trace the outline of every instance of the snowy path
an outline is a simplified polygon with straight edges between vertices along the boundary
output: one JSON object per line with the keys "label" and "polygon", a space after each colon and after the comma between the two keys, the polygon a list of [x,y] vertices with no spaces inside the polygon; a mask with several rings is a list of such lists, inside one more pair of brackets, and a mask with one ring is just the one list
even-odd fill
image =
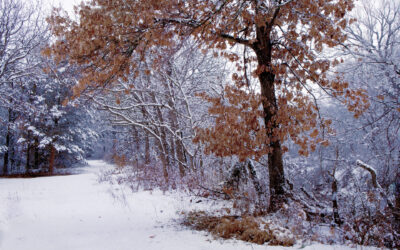
{"label": "snowy path", "polygon": [[[99,184],[97,173],[110,166],[101,161],[90,161],[84,173],[77,175],[35,178],[29,179],[0,179],[0,250],[131,250],[199,250],[214,249],[218,250],[245,249],[285,249],[281,247],[266,247],[232,240],[228,241],[215,240],[201,232],[194,232],[190,230],[181,228],[173,223],[173,219],[178,217],[175,211],[185,204],[175,197],[163,195],[159,193],[140,192],[127,195],[127,200],[126,204],[114,199],[110,193],[108,184]],[[321,245],[314,245],[305,249],[320,249]]]}

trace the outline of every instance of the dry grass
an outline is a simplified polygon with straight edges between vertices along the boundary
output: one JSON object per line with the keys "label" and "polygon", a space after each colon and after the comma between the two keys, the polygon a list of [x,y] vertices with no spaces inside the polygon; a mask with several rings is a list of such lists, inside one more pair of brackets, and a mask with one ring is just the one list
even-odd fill
{"label": "dry grass", "polygon": [[210,232],[212,235],[226,239],[234,238],[236,239],[259,244],[263,244],[267,243],[271,245],[292,246],[295,242],[294,238],[288,235],[276,228],[271,227],[260,219],[252,216],[246,216],[242,217],[234,216],[215,216],[207,215],[204,211],[198,212],[189,212],[185,217],[183,224],[197,230]]}

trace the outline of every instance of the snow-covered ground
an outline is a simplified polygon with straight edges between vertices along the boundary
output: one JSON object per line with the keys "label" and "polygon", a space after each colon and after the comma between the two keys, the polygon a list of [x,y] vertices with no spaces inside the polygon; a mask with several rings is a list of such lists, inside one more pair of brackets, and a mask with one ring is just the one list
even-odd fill
{"label": "snow-covered ground", "polygon": [[[262,246],[234,240],[220,240],[206,234],[181,227],[176,221],[179,217],[179,211],[190,206],[189,201],[180,198],[176,195],[164,195],[160,192],[152,192],[146,191],[134,193],[126,192],[125,199],[115,198],[110,191],[112,187],[106,183],[98,184],[98,175],[101,171],[112,167],[102,161],[89,161],[89,166],[83,169],[82,173],[76,175],[20,179],[8,179],[0,178],[0,250],[7,250],[139,250],[204,250],[208,249],[219,250],[246,249],[287,249],[283,247]],[[315,244],[301,249],[350,249],[342,246],[326,246]]]}

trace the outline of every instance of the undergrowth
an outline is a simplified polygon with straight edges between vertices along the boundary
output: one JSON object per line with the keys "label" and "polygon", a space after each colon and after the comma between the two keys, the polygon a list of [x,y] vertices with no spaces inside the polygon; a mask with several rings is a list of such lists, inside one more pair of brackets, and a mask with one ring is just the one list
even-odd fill
{"label": "undergrowth", "polygon": [[295,240],[293,236],[287,229],[278,227],[262,220],[262,219],[251,216],[245,216],[241,217],[237,216],[230,216],[226,215],[222,216],[215,216],[209,215],[203,211],[192,211],[186,214],[182,224],[196,230],[205,231],[209,232],[213,235],[224,239],[228,239],[232,238],[262,245],[266,243],[269,245],[294,246]]}

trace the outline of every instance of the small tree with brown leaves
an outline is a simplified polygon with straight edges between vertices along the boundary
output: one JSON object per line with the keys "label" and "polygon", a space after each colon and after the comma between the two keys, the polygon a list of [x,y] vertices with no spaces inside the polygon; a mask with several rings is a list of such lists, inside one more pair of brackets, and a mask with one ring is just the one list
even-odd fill
{"label": "small tree with brown leaves", "polygon": [[[285,199],[285,179],[282,158],[282,141],[289,137],[301,146],[301,153],[305,155],[314,148],[315,143],[322,142],[321,138],[317,139],[320,128],[328,125],[327,121],[318,122],[318,108],[313,91],[317,88],[338,98],[343,96],[343,100],[357,116],[366,102],[363,98],[363,92],[347,89],[347,84],[339,79],[329,80],[329,71],[338,61],[332,61],[318,57],[325,47],[333,47],[347,39],[342,31],[348,24],[345,14],[353,8],[353,0],[269,0],[265,1],[251,0],[192,0],[188,1],[174,0],[153,0],[145,1],[123,0],[93,0],[89,3],[83,3],[75,9],[81,19],[74,21],[55,10],[49,19],[53,32],[59,39],[46,52],[61,60],[67,56],[70,62],[84,66],[81,80],[75,90],[77,94],[110,84],[117,79],[126,79],[127,75],[134,75],[139,65],[146,55],[151,54],[153,59],[150,70],[156,70],[165,60],[166,51],[175,44],[177,40],[191,36],[198,40],[204,49],[214,50],[238,64],[239,74],[234,77],[239,86],[243,85],[247,76],[247,65],[257,64],[257,69],[252,74],[260,83],[260,93],[249,97],[248,93],[230,88],[227,93],[232,104],[230,109],[214,100],[215,111],[219,116],[216,126],[206,133],[207,137],[199,138],[209,145],[209,150],[220,155],[237,155],[241,158],[268,154],[270,198],[270,211],[275,211]],[[256,120],[259,115],[264,119],[264,126],[251,138],[247,138],[250,143],[233,143],[251,128],[257,130]],[[240,64],[240,55],[229,48],[235,45],[242,45],[253,53]],[[221,133],[218,125],[224,118],[228,118],[223,124],[229,127],[231,134]],[[221,153],[217,151],[223,146],[236,147]],[[247,97],[252,101],[249,107],[244,102]],[[313,138],[311,143],[304,134],[308,134]],[[262,114],[256,107],[262,104]],[[242,110],[246,116],[239,119]]]}

